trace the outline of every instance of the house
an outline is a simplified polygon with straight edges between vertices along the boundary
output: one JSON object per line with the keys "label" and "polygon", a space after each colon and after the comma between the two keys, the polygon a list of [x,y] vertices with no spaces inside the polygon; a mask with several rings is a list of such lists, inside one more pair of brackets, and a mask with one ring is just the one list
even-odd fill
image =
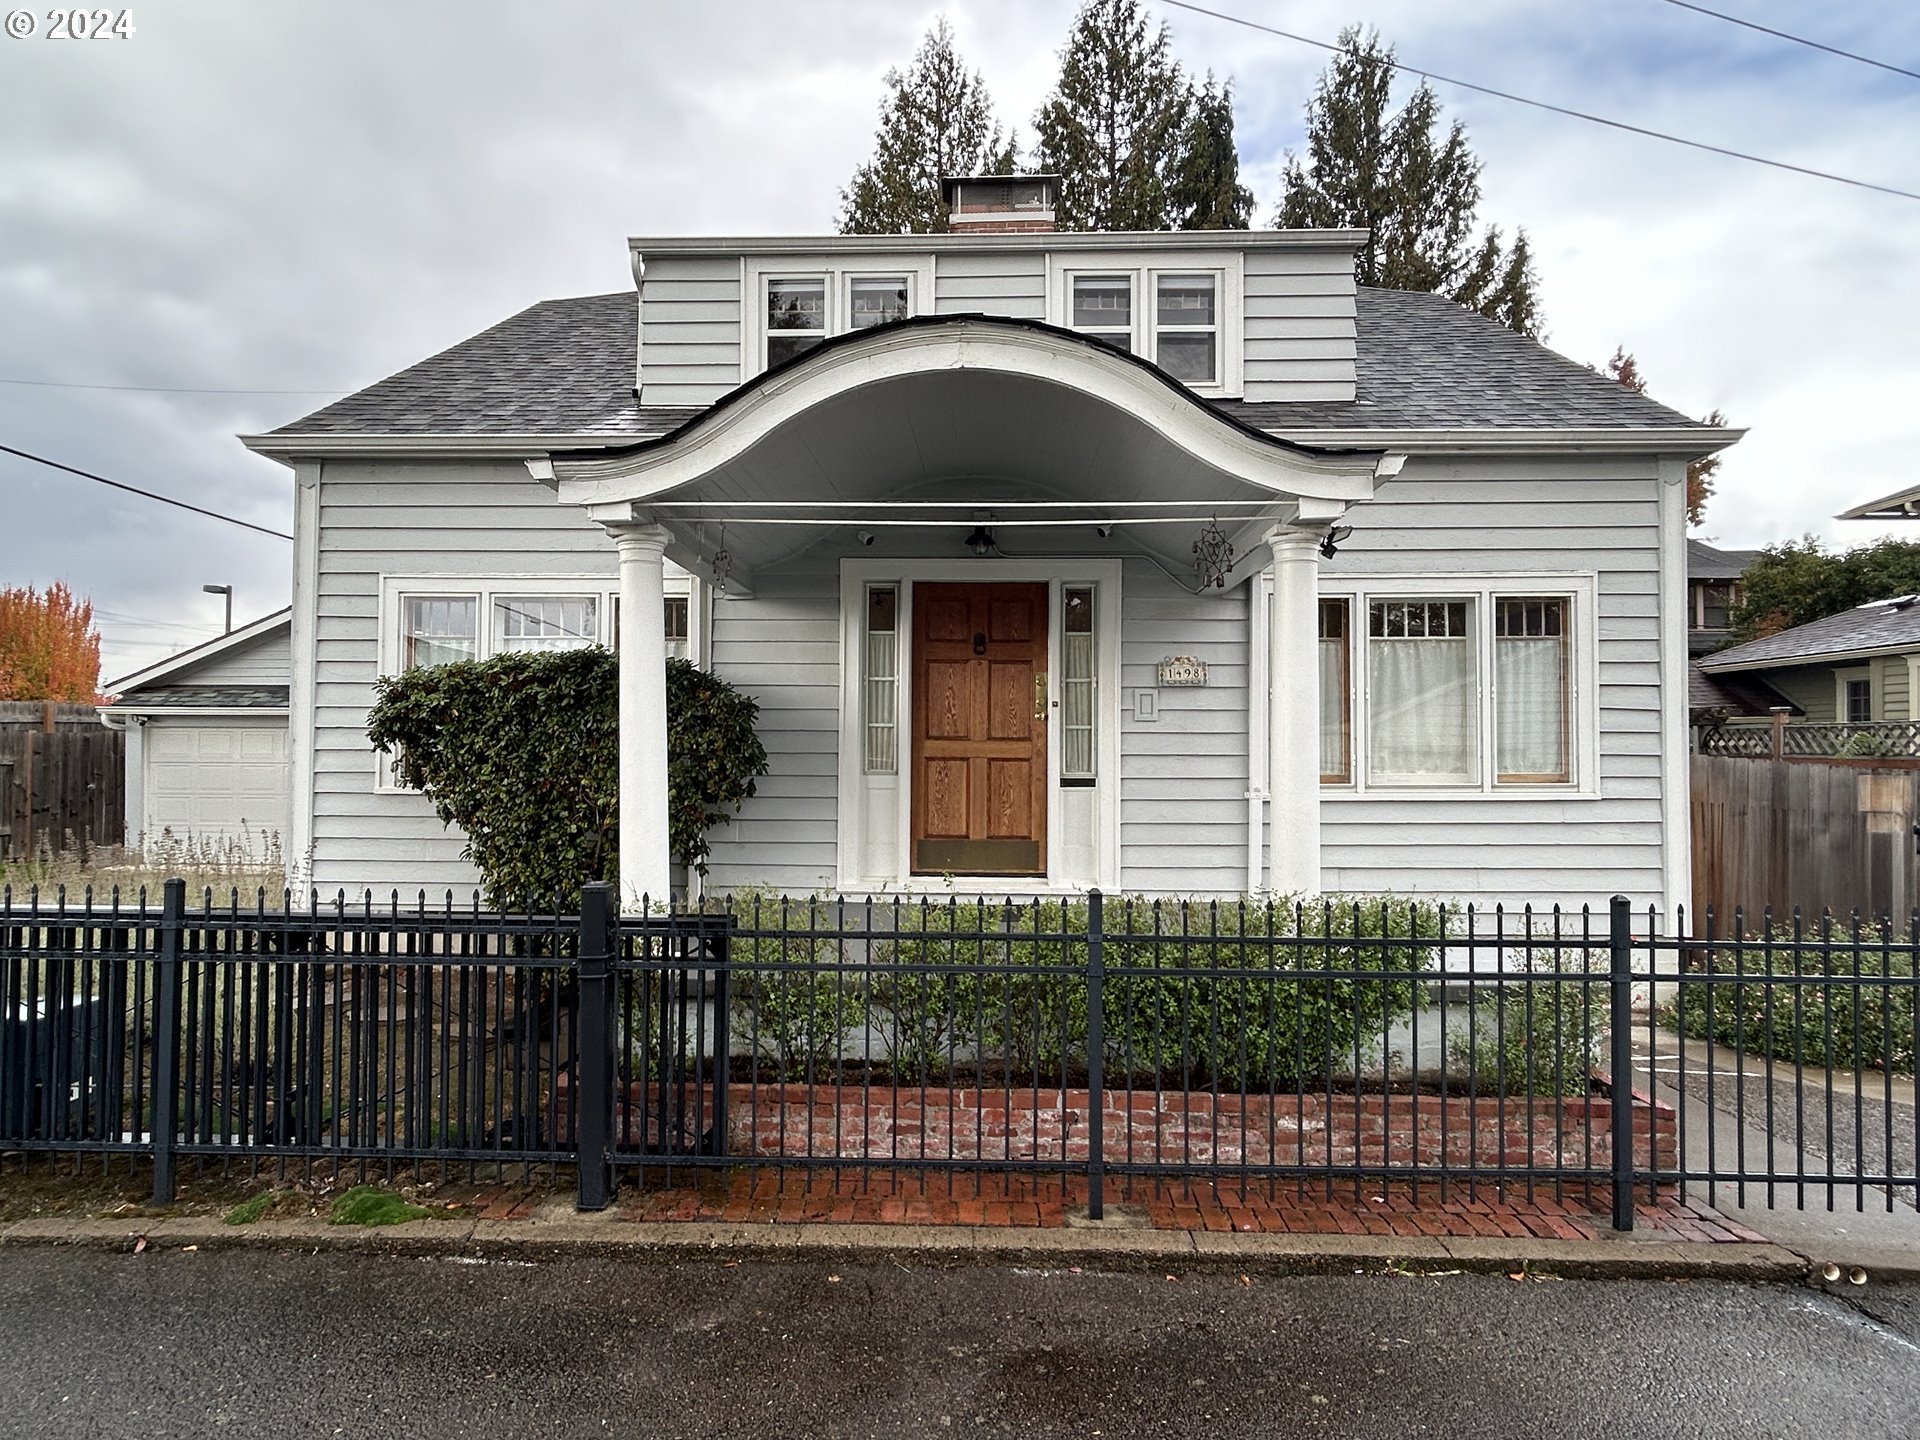
{"label": "house", "polygon": [[[1441,298],[1355,286],[1356,231],[1056,233],[1047,176],[950,181],[952,234],[630,239],[634,291],[543,302],[347,399],[244,443],[292,468],[296,481],[290,848],[321,888],[467,886],[475,877],[424,798],[395,787],[363,731],[376,676],[454,656],[611,641],[615,618],[683,601],[690,654],[756,697],[772,769],[741,814],[715,834],[706,885],[790,891],[1224,894],[1388,890],[1440,898],[1676,902],[1688,891],[1685,465],[1739,435],[1702,426]],[[662,626],[620,627],[621,883],[629,903],[667,892]]]}
{"label": "house", "polygon": [[117,697],[98,711],[105,725],[125,732],[126,844],[138,847],[167,835],[182,840],[243,843],[259,854],[276,842],[284,849],[290,814],[289,716],[291,611],[282,610],[115,681],[108,688]]}
{"label": "house", "polygon": [[1793,724],[1817,727],[1820,735],[1804,734],[1794,743],[1797,753],[1833,753],[1850,743],[1877,751],[1889,746],[1905,753],[1918,753],[1913,739],[1920,727],[1905,722],[1920,720],[1920,596],[1902,596],[1867,604],[1713,653],[1697,663],[1707,677],[1724,685],[1764,685],[1793,707]]}
{"label": "house", "polygon": [[1687,542],[1688,653],[1698,656],[1726,646],[1733,639],[1731,614],[1741,602],[1740,577],[1761,552],[1753,550],[1722,550],[1690,538]]}

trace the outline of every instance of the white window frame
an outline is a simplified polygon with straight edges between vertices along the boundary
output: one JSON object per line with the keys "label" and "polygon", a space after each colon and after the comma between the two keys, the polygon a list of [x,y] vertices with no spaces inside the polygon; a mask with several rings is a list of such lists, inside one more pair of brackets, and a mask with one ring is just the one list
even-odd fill
{"label": "white window frame", "polygon": [[[1322,583],[1320,598],[1349,600],[1350,779],[1346,783],[1323,782],[1320,793],[1329,801],[1367,797],[1414,800],[1557,800],[1599,798],[1600,721],[1596,603],[1597,579],[1591,571],[1407,576],[1377,575]],[[1398,600],[1464,600],[1472,602],[1479,726],[1478,780],[1472,783],[1407,786],[1370,785],[1367,780],[1370,736],[1369,685],[1370,602]],[[1550,598],[1568,601],[1569,660],[1567,681],[1571,779],[1565,781],[1503,782],[1496,779],[1494,603],[1502,598]]]}
{"label": "white window frame", "polygon": [[1194,394],[1225,398],[1244,393],[1244,253],[1226,250],[1198,250],[1189,252],[1049,252],[1047,259],[1047,321],[1073,331],[1072,290],[1075,276],[1130,276],[1133,288],[1133,354],[1155,364],[1158,334],[1158,279],[1212,274],[1216,280],[1217,373],[1214,383],[1186,385]]}
{"label": "white window frame", "polygon": [[[514,574],[406,574],[380,577],[378,674],[385,678],[403,670],[405,601],[409,598],[475,598],[478,608],[475,658],[485,659],[499,653],[494,633],[493,606],[496,597],[527,596],[542,598],[591,596],[596,599],[600,645],[612,647],[619,592],[618,577]],[[704,616],[700,590],[691,575],[670,568],[665,578],[665,595],[688,599],[688,658],[700,665],[704,655]],[[375,752],[374,788],[377,793],[412,794],[417,792],[392,780],[391,767]]]}
{"label": "white window frame", "polygon": [[826,282],[826,339],[848,334],[851,328],[851,281],[856,278],[907,278],[909,318],[934,312],[934,256],[904,251],[899,253],[852,256],[827,254],[771,258],[743,257],[741,264],[741,293],[745,319],[740,378],[743,382],[765,372],[767,337],[767,281],[778,279],[820,279]]}
{"label": "white window frame", "polygon": [[[1882,687],[1875,683],[1874,668],[1872,664],[1833,670],[1836,702],[1835,715],[1837,724],[1872,723],[1880,719]],[[1867,722],[1853,722],[1849,717],[1848,692],[1849,683],[1867,683],[1869,718]]]}

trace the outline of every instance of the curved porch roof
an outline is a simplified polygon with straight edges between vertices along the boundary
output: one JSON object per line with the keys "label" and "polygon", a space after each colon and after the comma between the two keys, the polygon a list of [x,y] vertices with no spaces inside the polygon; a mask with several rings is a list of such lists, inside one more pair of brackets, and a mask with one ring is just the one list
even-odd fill
{"label": "curved porch roof", "polygon": [[1139,547],[1185,564],[1196,528],[1215,515],[1245,556],[1274,522],[1328,525],[1398,466],[1383,451],[1312,446],[1267,434],[1224,414],[1150,363],[1071,331],[1033,321],[960,315],[920,317],[837,337],[757,377],[663,436],[617,450],[563,453],[530,464],[567,500],[609,523],[639,520],[665,525],[680,541],[678,559],[713,549],[712,533],[724,522],[730,558],[748,567],[778,563],[836,530],[941,528],[987,520],[1055,547],[1104,527]]}

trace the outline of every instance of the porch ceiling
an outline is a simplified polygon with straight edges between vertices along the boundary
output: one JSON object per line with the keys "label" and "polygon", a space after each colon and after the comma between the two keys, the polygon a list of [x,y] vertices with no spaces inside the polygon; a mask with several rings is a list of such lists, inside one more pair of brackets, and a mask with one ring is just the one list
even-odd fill
{"label": "porch ceiling", "polygon": [[737,390],[674,434],[613,456],[555,456],[548,471],[564,501],[584,505],[600,520],[659,522],[681,542],[676,549],[710,556],[723,521],[730,556],[749,569],[768,566],[859,528],[887,535],[890,549],[909,544],[912,532],[990,519],[1001,536],[1019,535],[1021,550],[1093,541],[1095,526],[1110,526],[1126,543],[1184,565],[1198,527],[1213,516],[1239,540],[1280,520],[1327,524],[1372,491],[1381,453],[1317,450],[1279,440],[1228,420],[1147,363],[1054,327],[976,317],[945,317],[884,327],[835,340]]}

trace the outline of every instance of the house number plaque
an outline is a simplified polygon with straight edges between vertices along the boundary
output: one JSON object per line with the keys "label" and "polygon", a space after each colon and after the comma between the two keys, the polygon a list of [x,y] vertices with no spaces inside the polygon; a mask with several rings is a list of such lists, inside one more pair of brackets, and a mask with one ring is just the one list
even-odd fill
{"label": "house number plaque", "polygon": [[1160,661],[1157,670],[1158,684],[1163,687],[1204,687],[1207,683],[1207,663],[1203,660],[1189,656],[1169,656]]}

